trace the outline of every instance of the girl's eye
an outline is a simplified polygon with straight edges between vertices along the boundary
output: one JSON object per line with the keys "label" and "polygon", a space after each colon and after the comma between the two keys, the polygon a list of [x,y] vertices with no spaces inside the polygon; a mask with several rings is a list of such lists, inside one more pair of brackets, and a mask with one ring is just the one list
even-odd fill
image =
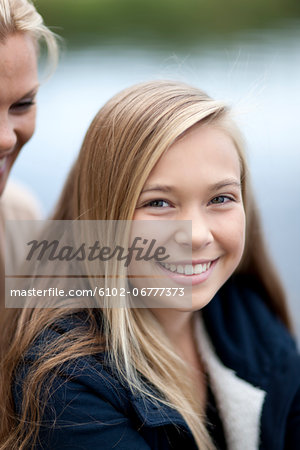
{"label": "girl's eye", "polygon": [[159,200],[154,200],[149,202],[144,205],[145,207],[162,208],[168,207],[170,206],[169,202],[168,202],[164,200],[158,199]]}
{"label": "girl's eye", "polygon": [[214,198],[209,202],[212,204],[222,204],[232,201],[234,201],[234,199],[228,196],[226,196],[220,195],[222,196],[218,196]]}

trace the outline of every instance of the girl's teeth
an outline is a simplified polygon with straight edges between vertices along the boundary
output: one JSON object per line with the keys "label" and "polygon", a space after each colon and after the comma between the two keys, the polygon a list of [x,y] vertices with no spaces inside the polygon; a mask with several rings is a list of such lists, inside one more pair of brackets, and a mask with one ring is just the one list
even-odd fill
{"label": "girl's teeth", "polygon": [[202,266],[201,264],[197,264],[194,269],[196,275],[197,274],[201,274],[202,272]]}
{"label": "girl's teeth", "polygon": [[188,275],[192,275],[193,273],[193,266],[191,265],[185,265],[185,274]]}
{"label": "girl's teeth", "polygon": [[176,272],[182,274],[184,273],[184,267],[182,265],[178,265],[177,267],[176,265]]}
{"label": "girl's teeth", "polygon": [[209,262],[210,263],[192,265],[192,264],[181,265],[169,264],[168,263],[162,264],[165,268],[173,272],[175,272],[181,274],[189,275],[200,274],[206,271],[210,268],[211,264],[211,262]]}

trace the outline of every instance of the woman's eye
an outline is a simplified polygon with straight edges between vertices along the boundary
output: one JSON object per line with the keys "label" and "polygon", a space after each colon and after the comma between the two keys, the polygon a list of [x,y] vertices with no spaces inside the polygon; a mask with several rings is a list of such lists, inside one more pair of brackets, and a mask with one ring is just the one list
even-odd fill
{"label": "woman's eye", "polygon": [[234,201],[234,199],[228,196],[226,196],[220,195],[222,196],[218,196],[214,198],[209,202],[212,204],[222,204],[232,201]]}
{"label": "woman's eye", "polygon": [[159,200],[154,200],[149,202],[144,205],[145,207],[162,208],[168,207],[170,206],[169,202],[168,202],[164,200],[158,199]]}
{"label": "woman's eye", "polygon": [[17,112],[21,112],[29,110],[35,103],[34,99],[29,99],[31,100],[26,100],[18,102],[14,104],[10,107],[11,110]]}

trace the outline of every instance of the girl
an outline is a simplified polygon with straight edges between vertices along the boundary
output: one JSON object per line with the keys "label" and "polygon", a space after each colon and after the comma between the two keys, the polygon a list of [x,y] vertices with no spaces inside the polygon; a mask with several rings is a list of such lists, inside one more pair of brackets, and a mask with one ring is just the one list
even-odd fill
{"label": "girl", "polygon": [[[112,98],[98,113],[87,132],[81,151],[67,181],[54,218],[62,220],[116,220],[155,221],[164,233],[166,221],[177,226],[170,245],[185,255],[162,263],[154,262],[156,270],[172,286],[183,287],[192,286],[192,303],[161,308],[156,299],[150,297],[146,308],[110,308],[108,297],[98,308],[66,309],[24,309],[11,324],[9,348],[3,366],[2,396],[4,407],[1,435],[1,449],[45,448],[54,449],[76,448],[131,449],[271,449],[298,448],[300,441],[300,360],[290,334],[291,326],[283,290],[266,251],[251,190],[241,137],[225,104],[213,100],[198,89],[176,82],[154,81],[129,88]],[[104,285],[111,288],[122,283],[127,293],[126,280],[107,277]],[[176,225],[187,220],[192,221],[192,233]],[[136,273],[139,267],[136,260],[130,270]],[[141,290],[138,280],[131,280],[133,286]],[[93,288],[98,282],[91,277],[89,283]]]}

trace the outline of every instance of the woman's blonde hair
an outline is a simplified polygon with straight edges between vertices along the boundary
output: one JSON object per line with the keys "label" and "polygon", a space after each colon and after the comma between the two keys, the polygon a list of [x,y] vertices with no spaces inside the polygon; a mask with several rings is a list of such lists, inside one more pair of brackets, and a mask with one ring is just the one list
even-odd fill
{"label": "woman's blonde hair", "polygon": [[[257,213],[252,196],[242,139],[238,130],[231,119],[229,111],[223,103],[214,100],[198,89],[182,83],[167,81],[153,81],[128,88],[109,100],[95,117],[86,135],[78,158],[69,175],[53,219],[104,220],[132,220],[139,195],[149,174],[164,152],[194,126],[208,125],[220,128],[232,138],[240,158],[242,190],[247,223],[245,252],[238,271],[253,274],[264,290],[267,304],[289,327],[289,320],[283,291],[265,250]],[[205,415],[195,400],[190,384],[187,366],[179,357],[159,324],[149,310],[129,308],[102,308],[101,313],[102,328],[100,333],[95,317],[99,310],[86,309],[88,328],[73,330],[59,337],[56,343],[44,347],[40,356],[29,371],[23,386],[23,402],[21,418],[18,422],[14,417],[12,399],[9,393],[13,382],[13,373],[25,352],[39,334],[66,314],[66,310],[24,310],[10,325],[11,342],[2,373],[4,380],[5,417],[2,427],[2,448],[17,449],[27,448],[38,435],[38,426],[45,403],[40,407],[36,403],[49,370],[59,370],[60,365],[77,357],[107,349],[121,379],[136,393],[164,403],[179,411],[187,423],[200,449],[214,448],[205,426]],[[149,391],[143,381],[143,377],[149,381],[157,394]],[[116,283],[110,279],[109,283]]]}
{"label": "woman's blonde hair", "polygon": [[57,62],[58,56],[57,36],[48,28],[44,24],[43,19],[30,0],[0,0],[0,44],[3,44],[10,35],[17,33],[26,33],[31,36],[34,42],[38,45],[43,41],[46,45],[50,66],[55,67]]}

